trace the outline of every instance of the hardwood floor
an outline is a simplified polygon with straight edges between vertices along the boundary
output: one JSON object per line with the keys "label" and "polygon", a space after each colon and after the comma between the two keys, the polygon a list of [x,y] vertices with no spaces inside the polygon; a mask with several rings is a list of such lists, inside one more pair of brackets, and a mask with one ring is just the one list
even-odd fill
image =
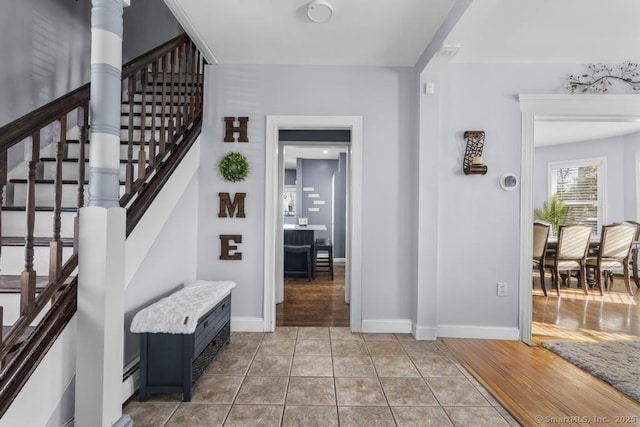
{"label": "hardwood floor", "polygon": [[345,272],[344,263],[334,263],[334,280],[330,279],[329,273],[323,272],[316,274],[316,278],[310,282],[305,278],[286,278],[284,286],[284,302],[276,305],[276,326],[350,326],[350,320],[349,305],[344,302],[345,284]]}
{"label": "hardwood floor", "polygon": [[[477,340],[469,339],[442,339],[444,343],[457,355],[463,365],[524,425],[552,424],[571,425],[621,425],[625,424],[640,425],[640,404],[604,382],[542,347],[530,346],[518,341]],[[603,297],[596,290],[586,297],[581,289],[571,288],[561,288],[561,298],[552,290],[546,298],[538,285],[533,292],[533,341],[537,344],[546,339],[567,339],[585,341],[624,340],[640,338],[640,291],[634,287],[635,293],[633,297],[627,295],[621,278],[616,277],[612,291],[606,291]]]}

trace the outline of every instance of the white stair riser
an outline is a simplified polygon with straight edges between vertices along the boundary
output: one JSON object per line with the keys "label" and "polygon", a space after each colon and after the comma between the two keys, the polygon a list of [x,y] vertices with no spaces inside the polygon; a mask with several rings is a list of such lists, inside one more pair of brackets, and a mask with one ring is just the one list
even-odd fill
{"label": "white stair riser", "polygon": [[[67,158],[71,158],[75,159],[79,158],[80,144],[76,143],[68,144]],[[128,145],[120,144],[120,159],[127,159]],[[134,158],[138,158],[138,152],[140,148],[140,145],[133,144],[133,152]],[[85,145],[85,159],[89,159],[89,145],[87,142]],[[145,145],[145,151],[148,158],[149,147]]]}
{"label": "white stair riser", "polygon": [[[7,237],[24,237],[26,234],[26,213],[23,211],[4,211],[2,214],[2,236]],[[53,224],[53,212],[49,212],[35,211],[34,235],[40,237],[52,236]],[[74,234],[74,219],[78,213],[74,212],[61,212],[61,237],[66,238],[73,238]]]}
{"label": "white stair riser", "polygon": [[[24,270],[25,260],[25,248],[22,246],[3,246],[0,261],[0,270],[3,275],[21,275]],[[49,265],[50,251],[49,247],[34,247],[34,256],[33,267],[38,276],[48,276],[49,270]],[[63,247],[63,265],[73,253],[73,247]]]}
{"label": "white stair riser", "polygon": [[[149,142],[153,134],[157,143],[160,139],[160,130],[158,130],[154,133],[148,129],[143,133],[141,130],[135,129],[133,133],[132,141],[142,141]],[[121,141],[129,141],[129,131],[126,129],[122,129],[120,133],[120,137]],[[168,130],[165,134],[165,142],[167,139]]]}
{"label": "white stair riser", "polygon": [[[20,315],[20,293],[2,293],[0,296],[0,304],[3,308],[3,326],[12,326],[18,319]],[[31,324],[31,326],[35,326],[39,324],[41,320],[46,314],[50,307],[50,303],[47,303],[45,307],[41,312],[34,320]]]}
{"label": "white stair riser", "polygon": [[[35,204],[38,206],[55,206],[55,199],[54,184],[37,183],[36,185],[35,196]],[[77,185],[73,184],[62,184],[62,207],[72,207],[77,206]],[[13,202],[14,206],[26,206],[26,197],[27,183],[14,183],[14,197]],[[84,196],[86,201],[89,197],[87,184],[85,188]],[[124,186],[120,185],[120,195],[124,194]]]}
{"label": "white stair riser", "polygon": [[[62,174],[62,180],[78,180],[79,173],[78,168],[78,163],[70,163],[72,162],[64,163],[63,161]],[[47,161],[49,162],[43,162],[43,179],[55,179],[56,169],[56,163]],[[126,175],[126,164],[120,163],[120,180],[124,182]],[[87,179],[89,174],[89,163],[85,161],[85,179]],[[134,163],[134,179],[137,179],[137,163]],[[137,152],[134,152],[134,157],[137,156]]]}
{"label": "white stair riser", "polygon": [[[145,124],[146,128],[150,128],[153,124],[154,120],[152,115],[147,115],[145,118]],[[120,121],[121,126],[129,126],[129,117],[125,115],[122,115]],[[162,124],[162,118],[160,114],[155,115],[155,122],[156,128],[160,128]],[[133,122],[134,126],[140,126],[142,122],[141,116],[133,116]]]}
{"label": "white stair riser", "polygon": [[[182,95],[178,96],[175,92],[173,98],[173,103],[182,104],[189,101],[190,97]],[[150,93],[146,93],[146,102],[150,107],[153,103],[154,95]],[[156,109],[158,110],[162,102],[161,95],[160,93],[156,98]],[[141,102],[143,98],[143,94],[134,94],[134,102]],[[165,103],[169,103],[171,101],[170,94],[167,94],[165,98]],[[128,97],[124,99],[124,104],[128,103]],[[192,99],[195,97],[191,97]]]}
{"label": "white stair riser", "polygon": [[[165,105],[165,113],[169,114],[172,110],[174,114],[178,110],[179,106],[177,105],[169,106],[171,105]],[[134,113],[142,113],[142,106],[134,104],[132,108]],[[128,104],[121,104],[121,113],[128,113],[130,110]],[[152,106],[148,103],[145,110],[147,115],[151,115],[152,111]],[[160,105],[156,105],[156,114],[161,114],[161,109]]]}

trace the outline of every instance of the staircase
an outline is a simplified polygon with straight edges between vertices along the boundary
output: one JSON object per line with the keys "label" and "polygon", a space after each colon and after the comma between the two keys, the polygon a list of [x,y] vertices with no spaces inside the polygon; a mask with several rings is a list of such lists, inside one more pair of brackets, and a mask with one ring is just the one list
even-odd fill
{"label": "staircase", "polygon": [[[38,362],[75,312],[76,304],[78,216],[87,199],[89,160],[89,85],[85,85],[0,129],[0,198],[2,207],[0,221],[0,317],[3,327],[0,337],[0,418],[33,372]],[[200,133],[202,111],[204,58],[186,35],[181,35],[123,66],[123,89],[121,110],[120,187],[120,204],[127,209],[127,237]],[[24,161],[7,163],[17,156],[24,152]]]}

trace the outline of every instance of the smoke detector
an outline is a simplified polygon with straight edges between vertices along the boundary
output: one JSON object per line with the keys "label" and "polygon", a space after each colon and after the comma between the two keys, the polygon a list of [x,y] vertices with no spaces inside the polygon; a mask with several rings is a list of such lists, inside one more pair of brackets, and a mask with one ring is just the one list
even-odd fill
{"label": "smoke detector", "polygon": [[461,46],[461,43],[443,43],[442,47],[437,52],[436,56],[441,57],[450,57],[455,56],[458,52]]}
{"label": "smoke detector", "polygon": [[314,22],[321,23],[326,22],[330,20],[333,14],[333,8],[332,4],[328,1],[324,0],[314,0],[308,4],[307,14],[310,20]]}

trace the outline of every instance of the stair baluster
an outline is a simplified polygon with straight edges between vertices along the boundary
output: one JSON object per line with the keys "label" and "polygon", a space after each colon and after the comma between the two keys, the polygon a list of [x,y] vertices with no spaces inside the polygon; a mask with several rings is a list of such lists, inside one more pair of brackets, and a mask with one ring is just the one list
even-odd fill
{"label": "stair baluster", "polygon": [[166,135],[166,89],[167,91],[166,83],[169,65],[168,62],[168,55],[166,54],[161,57],[162,63],[162,80],[161,113],[160,133],[159,146],[159,152],[162,159],[165,153]]}
{"label": "stair baluster", "polygon": [[[4,189],[7,184],[8,180],[7,150],[0,152],[0,207],[4,205]],[[2,215],[0,211],[0,255],[1,257],[2,245]]]}
{"label": "stair baluster", "polygon": [[146,127],[146,99],[148,79],[148,71],[146,67],[141,72],[142,95],[141,100],[141,115],[140,138],[140,148],[138,154],[138,181],[142,183],[146,174],[145,172],[146,158],[145,147],[146,143],[145,139]]}
{"label": "stair baluster", "polygon": [[64,145],[66,144],[67,122],[66,113],[54,125],[55,131],[54,135],[56,147],[56,173],[54,182],[55,192],[53,224],[53,235],[50,244],[49,275],[49,281],[52,282],[58,278],[62,263],[62,257],[63,245],[61,239],[61,218],[62,196],[62,174]]}
{"label": "stair baluster", "polygon": [[196,85],[196,105],[197,109],[196,114],[200,114],[202,111],[202,105],[203,97],[202,90],[201,77],[204,73],[204,59],[198,50],[197,53],[197,62]]}
{"label": "stair baluster", "polygon": [[35,307],[36,272],[33,268],[34,254],[34,237],[35,215],[35,190],[36,170],[39,158],[40,148],[40,130],[37,130],[31,137],[26,140],[27,148],[25,151],[25,159],[28,165],[27,184],[26,211],[26,223],[27,227],[25,239],[25,268],[21,276],[20,314],[24,317],[31,312]]}
{"label": "stair baluster", "polygon": [[[183,128],[186,110],[185,98],[182,96],[183,90],[186,85],[186,78],[185,69],[186,63],[185,59],[186,53],[186,46],[182,44],[179,48],[179,62],[178,66],[179,72],[179,78],[177,98],[179,107],[178,106],[177,120],[176,133],[181,133]],[[184,76],[184,86],[183,85],[183,74]]]}
{"label": "stair baluster", "polygon": [[155,164],[156,154],[156,125],[157,87],[158,65],[158,60],[153,62],[152,67],[151,79],[152,81],[152,95],[151,126],[151,136],[149,142],[149,155],[148,153],[149,166],[152,170]]}
{"label": "stair baluster", "polygon": [[134,179],[133,156],[133,146],[134,124],[135,85],[135,73],[128,78],[127,98],[128,110],[128,135],[127,158],[127,162],[125,172],[125,193],[129,195],[132,193]]}
{"label": "stair baluster", "polygon": [[170,53],[171,76],[170,87],[169,113],[169,124],[168,122],[169,135],[168,142],[173,144],[174,138],[175,127],[174,120],[174,92],[175,84],[176,62],[177,57],[175,48]]}
{"label": "stair baluster", "polygon": [[79,222],[80,208],[84,206],[84,192],[85,170],[85,151],[88,133],[89,113],[89,104],[88,102],[77,108],[77,118],[78,126],[80,131],[79,152],[78,156],[79,160],[78,165],[78,177],[77,200],[77,213],[74,219],[74,238],[73,253],[78,254],[79,226]]}
{"label": "stair baluster", "polygon": [[190,50],[190,55],[189,66],[191,70],[191,77],[189,87],[189,119],[189,123],[195,116],[195,71],[196,64],[195,57],[195,51],[196,47],[194,43],[191,42],[189,52]]}

